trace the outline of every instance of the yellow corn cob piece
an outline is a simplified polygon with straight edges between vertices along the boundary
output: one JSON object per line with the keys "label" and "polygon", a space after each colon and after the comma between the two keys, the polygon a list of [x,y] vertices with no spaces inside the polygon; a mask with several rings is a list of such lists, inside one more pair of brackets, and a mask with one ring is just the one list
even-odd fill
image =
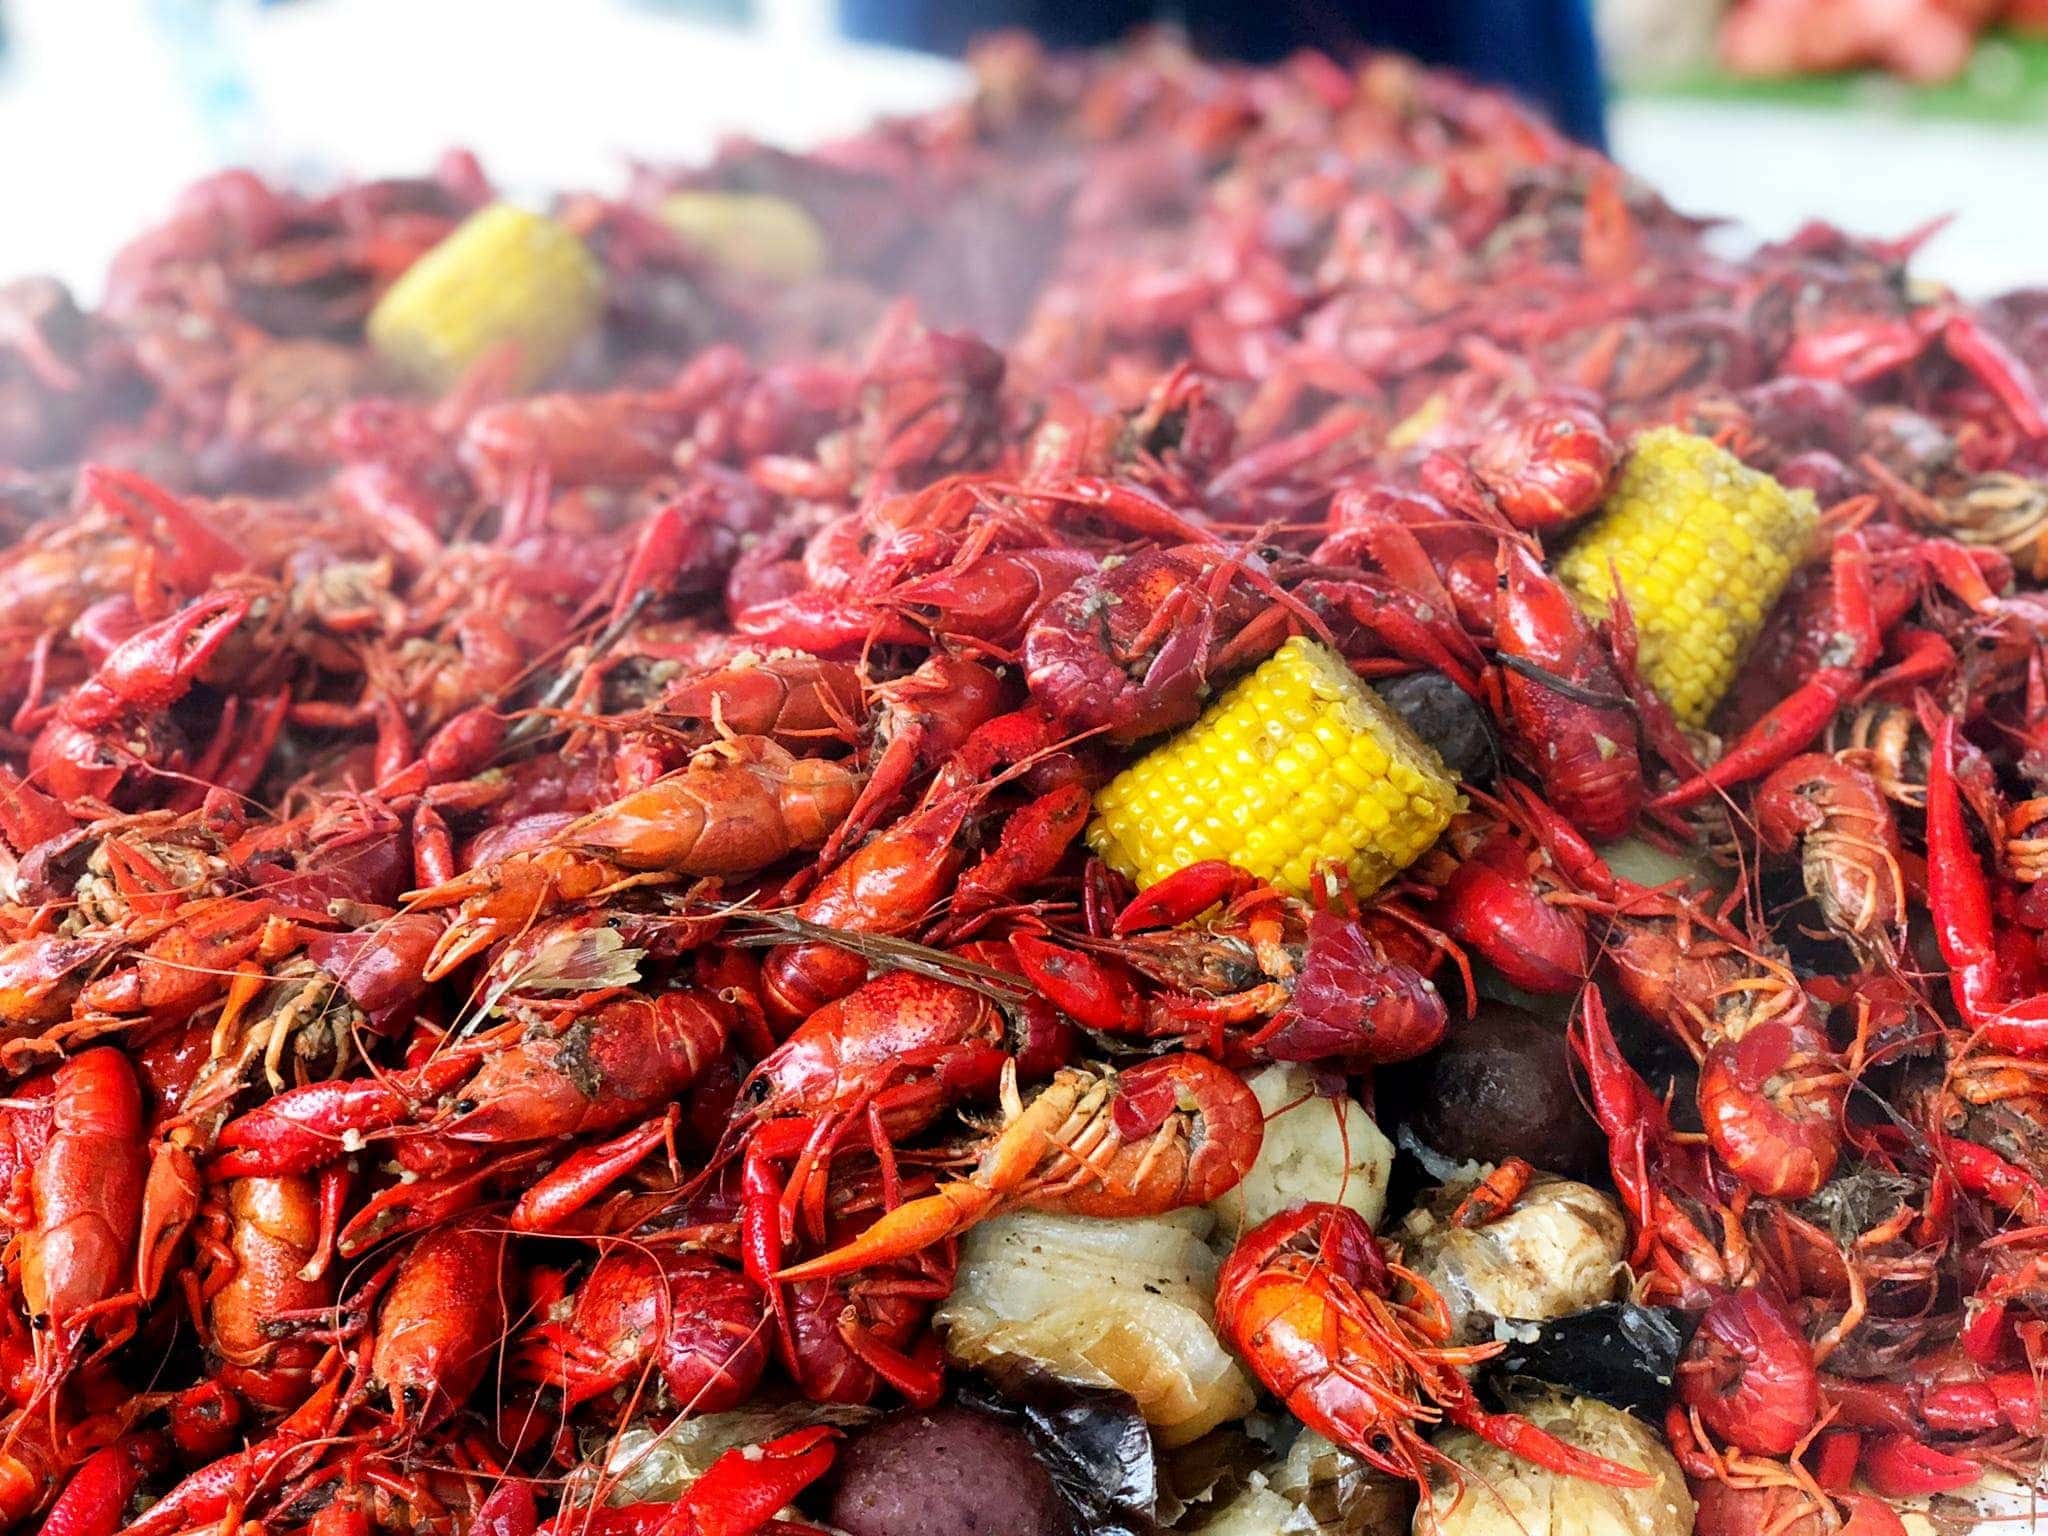
{"label": "yellow corn cob piece", "polygon": [[1593,617],[1606,618],[1617,575],[1638,629],[1642,674],[1686,724],[1702,727],[1726,691],[1794,569],[1805,559],[1819,519],[1813,498],[1747,466],[1708,439],[1667,427],[1639,434],[1602,509],[1555,563],[1555,574]]}
{"label": "yellow corn cob piece", "polygon": [[1087,842],[1107,863],[1145,887],[1200,859],[1226,859],[1286,890],[1305,895],[1318,868],[1341,868],[1361,895],[1376,889],[1430,848],[1463,801],[1440,757],[1329,649],[1298,636],[1223,693],[1195,723],[1119,774],[1098,792]]}
{"label": "yellow corn cob piece", "polygon": [[665,197],[660,208],[662,221],[724,269],[790,283],[812,277],[823,269],[827,257],[824,234],[807,211],[788,199],[764,194],[688,189]]}
{"label": "yellow corn cob piece", "polygon": [[533,386],[551,372],[599,317],[603,289],[599,265],[577,236],[558,222],[502,202],[476,212],[418,260],[388,290],[368,319],[368,337],[377,352],[406,375],[434,388],[447,388],[483,355],[509,343],[518,349],[517,387]]}

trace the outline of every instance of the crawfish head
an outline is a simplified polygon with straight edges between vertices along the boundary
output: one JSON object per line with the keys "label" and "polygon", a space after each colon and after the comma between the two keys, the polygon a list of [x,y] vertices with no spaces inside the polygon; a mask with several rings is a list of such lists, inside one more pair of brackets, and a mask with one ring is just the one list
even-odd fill
{"label": "crawfish head", "polygon": [[1765,1455],[1789,1455],[1811,1431],[1821,1412],[1821,1392],[1812,1350],[1789,1307],[1759,1288],[1723,1295],[1708,1307],[1678,1364],[1679,1396],[1716,1435],[1743,1449]]}
{"label": "crawfish head", "polygon": [[1359,922],[1340,914],[1322,911],[1309,919],[1307,942],[1287,1007],[1261,1032],[1258,1043],[1266,1055],[1277,1061],[1351,1060],[1383,1064],[1407,1060],[1425,1053],[1441,1041],[1449,1021],[1446,1007],[1434,984],[1405,964],[1384,954]]}
{"label": "crawfish head", "polygon": [[1082,578],[1047,606],[1025,635],[1026,674],[1033,699],[1075,731],[1103,728],[1109,740],[1123,745],[1194,720],[1207,693],[1211,670],[1261,613],[1270,610],[1243,575],[1247,562],[1217,550],[1186,548],[1147,551],[1128,559],[1107,561],[1097,574]]}
{"label": "crawfish head", "polygon": [[1604,496],[1621,454],[1599,413],[1588,400],[1561,394],[1533,401],[1508,425],[1484,439],[1470,455],[1471,471],[1502,512],[1517,526],[1535,531],[1565,526],[1592,510]]}
{"label": "crawfish head", "polygon": [[1698,1092],[1701,1114],[1710,1142],[1735,1175],[1751,1189],[1770,1198],[1797,1199],[1812,1195],[1830,1180],[1841,1150],[1841,1121],[1848,1083],[1840,1061],[1820,1027],[1803,1018],[1769,1018],[1748,1028],[1737,1038],[1724,1035],[1710,1042],[1703,1062]]}

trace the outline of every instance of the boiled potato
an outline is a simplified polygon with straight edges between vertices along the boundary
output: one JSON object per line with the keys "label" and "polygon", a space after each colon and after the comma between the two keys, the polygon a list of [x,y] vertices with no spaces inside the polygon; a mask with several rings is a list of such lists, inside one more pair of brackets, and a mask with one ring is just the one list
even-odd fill
{"label": "boiled potato", "polygon": [[1547,1394],[1515,1403],[1516,1410],[1557,1437],[1596,1454],[1648,1472],[1657,1480],[1645,1489],[1620,1489],[1546,1470],[1460,1429],[1436,1436],[1435,1446],[1462,1469],[1462,1475],[1440,1474],[1430,1502],[1416,1512],[1415,1536],[1690,1536],[1696,1508],[1679,1467],[1653,1430],[1620,1410],[1593,1399]]}
{"label": "boiled potato", "polygon": [[1316,1094],[1310,1070],[1298,1064],[1273,1064],[1247,1078],[1268,1119],[1259,1156],[1243,1182],[1212,1204],[1219,1219],[1218,1238],[1227,1248],[1239,1235],[1278,1213],[1310,1200],[1346,1204],[1375,1226],[1383,1218],[1394,1148],[1360,1103],[1348,1096],[1335,1099]]}
{"label": "boiled potato", "polygon": [[1293,1536],[1297,1533],[1323,1533],[1327,1536],[1399,1536],[1407,1531],[1416,1499],[1410,1483],[1377,1472],[1318,1433],[1304,1429],[1281,1459],[1253,1474],[1250,1485],[1199,1529],[1202,1536]]}
{"label": "boiled potato", "polygon": [[1573,1080],[1568,1048],[1562,1027],[1517,1007],[1487,1002],[1469,1019],[1454,1020],[1444,1043],[1429,1058],[1384,1077],[1378,1100],[1382,1113],[1395,1116],[1426,1146],[1455,1162],[1496,1163],[1512,1155],[1571,1176],[1595,1177],[1605,1170],[1606,1143],[1581,1102]]}
{"label": "boiled potato", "polygon": [[1179,1445],[1251,1410],[1255,1391],[1248,1373],[1220,1343],[1214,1327],[1214,1291],[1219,1261],[1206,1243],[1215,1218],[1197,1208],[1151,1219],[1097,1220],[1024,1210],[983,1223],[962,1239],[954,1291],[936,1314],[950,1357],[970,1366],[1029,1363],[1065,1380],[1120,1389],[1132,1397],[1163,1445]]}
{"label": "boiled potato", "polygon": [[1407,1262],[1442,1295],[1463,1335],[1474,1338],[1490,1330],[1472,1315],[1540,1320],[1564,1316],[1617,1298],[1626,1290],[1627,1223],[1613,1199],[1585,1184],[1539,1175],[1514,1206],[1497,1219],[1476,1227],[1455,1227],[1449,1217],[1470,1186],[1451,1186],[1404,1218],[1397,1232]]}
{"label": "boiled potato", "polygon": [[896,1415],[850,1437],[839,1457],[829,1505],[829,1523],[851,1536],[1066,1536],[1070,1526],[1047,1469],[1035,1456],[1029,1437],[1014,1424],[957,1405]]}

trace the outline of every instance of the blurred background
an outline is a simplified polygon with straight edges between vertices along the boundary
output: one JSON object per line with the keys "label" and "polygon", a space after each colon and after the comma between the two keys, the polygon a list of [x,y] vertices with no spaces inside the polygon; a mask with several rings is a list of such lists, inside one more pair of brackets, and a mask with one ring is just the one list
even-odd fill
{"label": "blurred background", "polygon": [[1065,41],[1117,35],[1134,16],[1174,15],[1211,45],[1254,54],[1366,15],[1382,36],[1523,89],[1689,210],[1730,214],[1757,236],[1781,235],[1810,215],[1882,235],[1958,213],[1922,258],[1921,270],[1976,295],[2040,280],[2048,222],[2048,0],[1412,0],[1408,5],[1289,0],[1180,6],[877,0],[0,0],[0,274],[47,270],[94,294],[108,256],[191,179],[224,163],[247,163],[318,186],[349,170],[371,175],[422,169],[447,144],[468,144],[514,193],[570,185],[616,187],[630,155],[667,159],[703,154],[727,131],[797,147],[853,128],[881,111],[925,109],[957,93],[965,76],[943,52],[988,19],[1029,22]]}

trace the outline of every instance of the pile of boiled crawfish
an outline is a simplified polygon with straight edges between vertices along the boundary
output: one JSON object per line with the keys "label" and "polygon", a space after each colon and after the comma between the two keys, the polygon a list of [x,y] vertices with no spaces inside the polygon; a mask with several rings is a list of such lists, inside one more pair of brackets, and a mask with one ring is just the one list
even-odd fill
{"label": "pile of boiled crawfish", "polygon": [[[362,326],[384,288],[494,194],[473,158],[315,198],[223,173],[121,253],[96,311],[42,279],[0,289],[0,834],[7,852],[0,958],[0,1523],[78,1536],[243,1530],[731,1533],[819,1528],[786,1508],[829,1469],[841,1431],[819,1423],[732,1455],[666,1502],[604,1502],[605,1443],[625,1425],[765,1401],[931,1406],[950,1386],[932,1320],[963,1232],[1003,1208],[1136,1218],[1208,1201],[1243,1178],[1262,1141],[1247,1071],[1290,1059],[1340,1095],[1437,1046],[1483,988],[1567,1018],[1574,1069],[1627,1217],[1633,1300],[1683,1313],[1692,1336],[1658,1425],[1713,1531],[1901,1530],[1890,1502],[2039,1464],[2048,1319],[2048,290],[1973,306],[1906,276],[1914,248],[1813,226],[1744,254],[1503,98],[1391,59],[1218,67],[1159,39],[1079,60],[1002,38],[981,50],[971,100],[795,156],[750,143],[553,207],[602,262],[603,317],[538,393],[487,360],[435,398],[384,374]],[[1210,862],[1137,894],[1080,839],[1097,786],[1306,624],[1376,683],[1434,696],[1469,807],[1422,862],[1370,899],[1305,902]],[[1634,431],[1676,423],[1816,496],[1824,530],[1708,732],[1681,730],[1634,681],[1625,636],[1554,591],[1543,546],[1599,504]],[[1452,1477],[1426,1437],[1447,1419],[1551,1468],[1623,1485],[1643,1477],[1481,1404],[1436,1297],[1346,1208],[1311,1203],[1239,1237],[1217,1294],[1217,1331],[1292,1415],[1396,1477]],[[795,280],[722,267],[650,211],[679,188],[743,191],[796,203],[826,236],[824,267]],[[1626,833],[1713,866],[1719,882],[1631,880],[1596,843]],[[1517,1200],[1529,1168],[1506,1161],[1457,1218],[1482,1222]]]}

